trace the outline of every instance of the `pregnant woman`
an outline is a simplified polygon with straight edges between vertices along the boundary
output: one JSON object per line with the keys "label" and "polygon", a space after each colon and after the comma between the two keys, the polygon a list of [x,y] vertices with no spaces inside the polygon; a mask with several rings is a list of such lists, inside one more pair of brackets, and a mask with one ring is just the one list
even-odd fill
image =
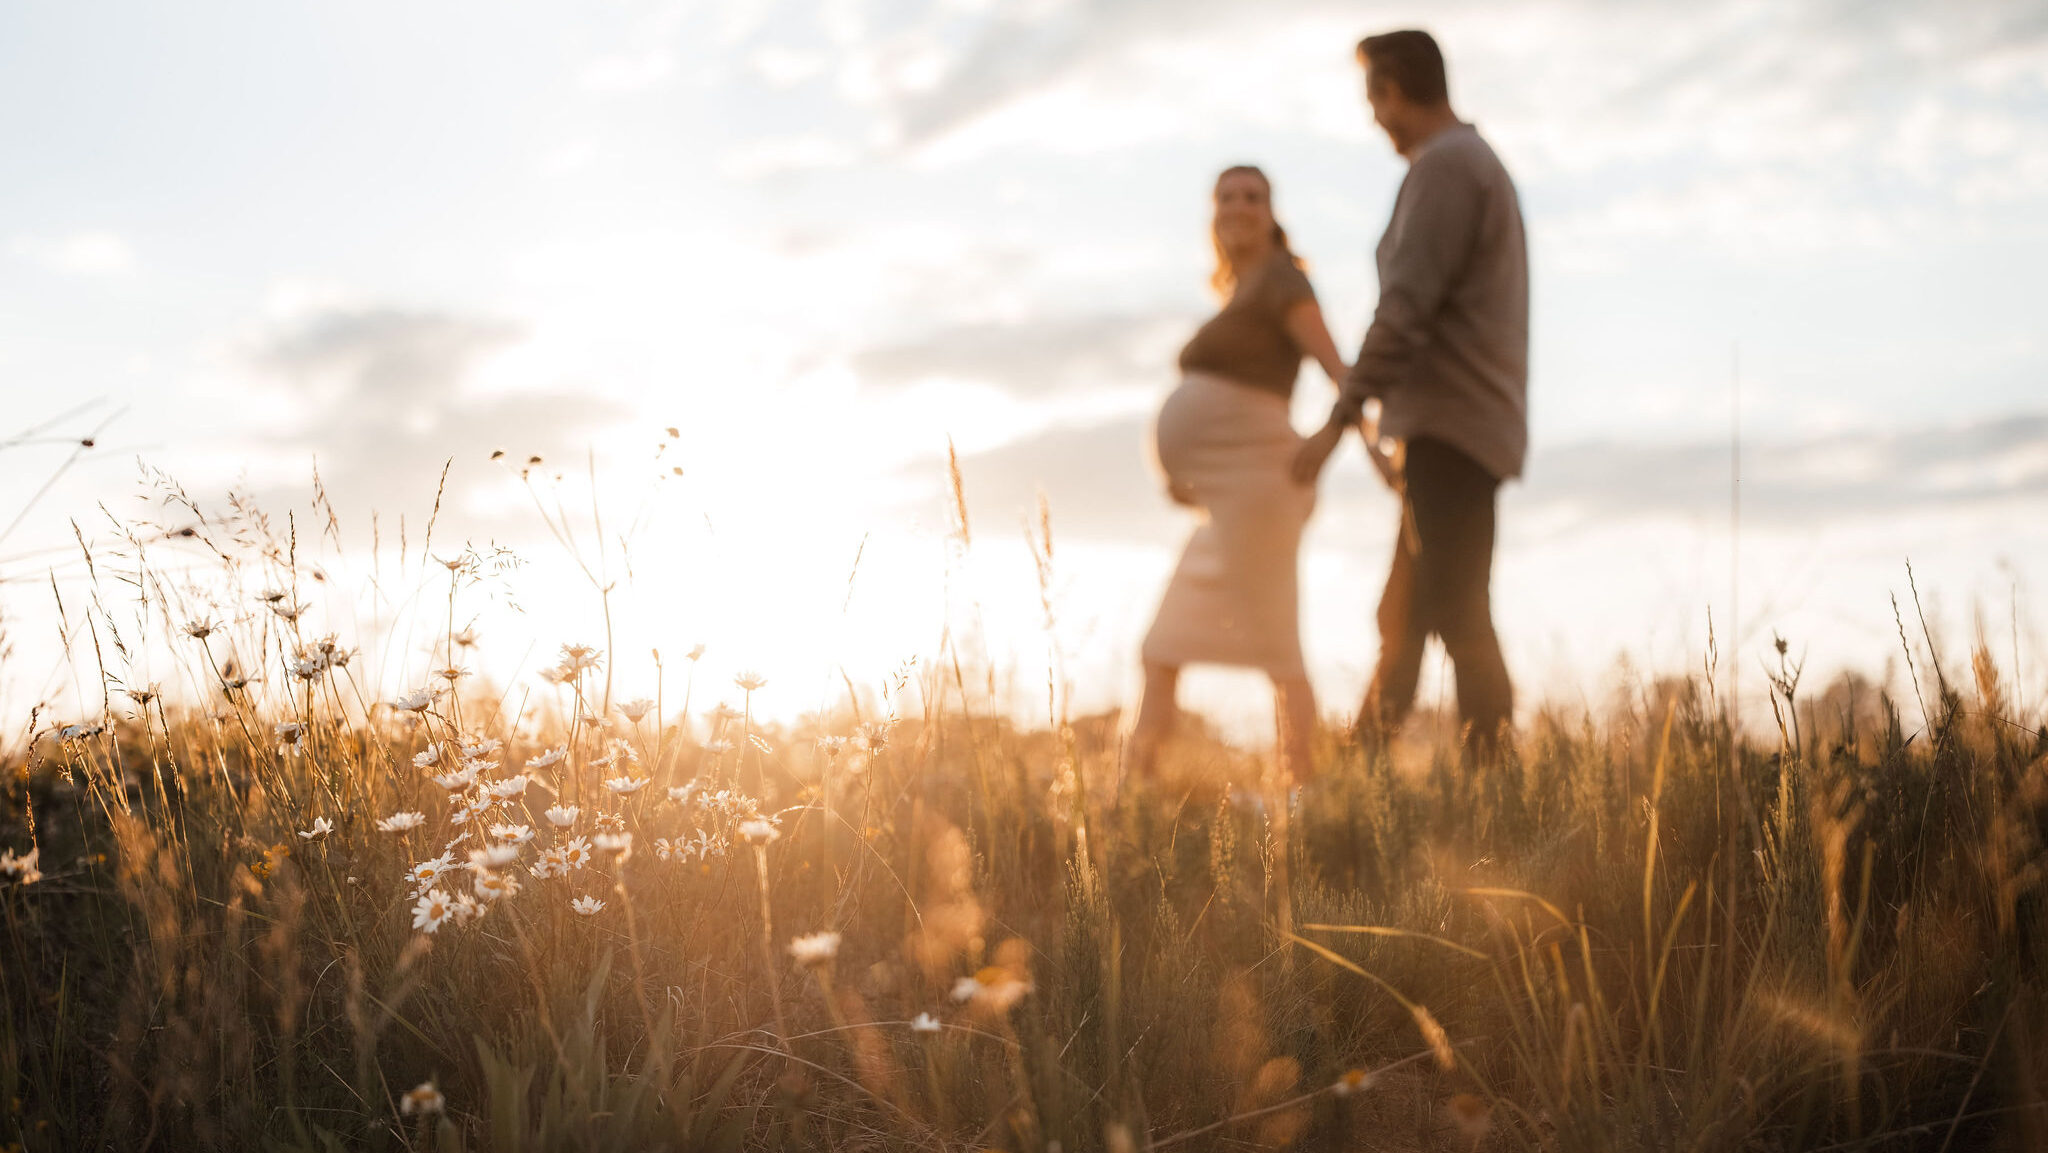
{"label": "pregnant woman", "polygon": [[1309,745],[1316,714],[1299,638],[1297,560],[1301,534],[1314,503],[1314,487],[1293,481],[1289,468],[1300,440],[1289,420],[1290,399],[1302,357],[1312,356],[1334,383],[1343,381],[1346,372],[1322,316],[1312,287],[1273,212],[1270,182],[1255,166],[1225,169],[1215,184],[1212,232],[1217,264],[1210,283],[1224,303],[1183,348],[1179,358],[1182,380],[1157,417],[1155,450],[1173,500],[1198,509],[1203,518],[1189,540],[1142,647],[1145,683],[1126,749],[1129,770],[1148,777],[1176,719],[1179,669],[1192,662],[1259,668],[1273,679],[1280,767],[1301,780],[1310,775]]}

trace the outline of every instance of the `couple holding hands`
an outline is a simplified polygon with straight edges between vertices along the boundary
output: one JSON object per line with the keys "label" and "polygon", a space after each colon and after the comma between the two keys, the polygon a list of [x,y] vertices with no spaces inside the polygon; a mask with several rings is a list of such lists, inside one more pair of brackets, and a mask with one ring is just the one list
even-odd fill
{"label": "couple holding hands", "polygon": [[[1521,472],[1526,446],[1528,283],[1523,225],[1514,184],[1492,148],[1450,107],[1441,50],[1425,31],[1399,31],[1367,37],[1356,47],[1372,115],[1409,167],[1376,254],[1379,301],[1354,363],[1344,363],[1323,320],[1312,286],[1273,213],[1271,184],[1257,167],[1233,167],[1220,174],[1214,190],[1215,289],[1225,302],[1180,352],[1182,380],[1157,416],[1155,451],[1173,499],[1202,512],[1142,646],[1144,692],[1125,745],[1128,769],[1149,776],[1177,716],[1177,675],[1187,663],[1211,663],[1263,669],[1273,680],[1280,766],[1298,781],[1313,775],[1309,743],[1317,716],[1300,644],[1297,567],[1300,538],[1314,504],[1316,479],[1348,429],[1357,427],[1381,476],[1402,498],[1391,570],[1377,612],[1382,650],[1354,730],[1369,746],[1383,743],[1412,707],[1427,636],[1439,636],[1455,666],[1458,704],[1470,751],[1496,751],[1511,720],[1512,691],[1491,620],[1489,589],[1498,487]],[[1327,423],[1305,439],[1288,420],[1293,384],[1303,358],[1313,358],[1339,390]]]}

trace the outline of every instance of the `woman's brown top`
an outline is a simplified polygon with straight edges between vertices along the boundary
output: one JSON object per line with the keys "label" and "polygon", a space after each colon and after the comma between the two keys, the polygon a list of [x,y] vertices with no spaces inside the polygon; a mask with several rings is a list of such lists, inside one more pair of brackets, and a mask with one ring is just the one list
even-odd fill
{"label": "woman's brown top", "polygon": [[1269,259],[1240,278],[1228,303],[1199,329],[1181,351],[1178,364],[1182,372],[1201,372],[1290,398],[1304,352],[1286,330],[1285,315],[1297,302],[1316,299],[1310,282],[1288,253],[1276,247]]}

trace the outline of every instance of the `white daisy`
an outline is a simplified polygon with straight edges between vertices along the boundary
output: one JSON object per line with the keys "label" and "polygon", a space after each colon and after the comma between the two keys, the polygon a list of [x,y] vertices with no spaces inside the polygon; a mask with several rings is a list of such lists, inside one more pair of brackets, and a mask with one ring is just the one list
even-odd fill
{"label": "white daisy", "polygon": [[530,871],[536,878],[543,879],[566,875],[570,868],[566,850],[559,847],[551,847],[540,852]]}
{"label": "white daisy", "polygon": [[928,1012],[920,1012],[910,1023],[911,1030],[921,1033],[936,1033],[942,1030],[943,1026],[941,1021]]}
{"label": "white daisy", "polygon": [[415,864],[409,872],[408,876],[417,890],[426,890],[455,864],[452,854],[444,853],[435,858]]}
{"label": "white daisy", "polygon": [[594,820],[595,826],[601,832],[621,832],[625,830],[625,820],[621,814],[607,814],[599,813]]}
{"label": "white daisy", "polygon": [[621,776],[602,781],[604,787],[615,794],[624,795],[636,792],[650,783],[651,778],[636,778]]}
{"label": "white daisy", "polygon": [[587,839],[579,836],[574,838],[560,849],[569,868],[580,869],[589,864],[592,859],[591,847]]}
{"label": "white daisy", "polygon": [[571,903],[571,907],[576,913],[586,916],[592,916],[603,910],[606,906],[605,901],[586,895],[575,898]]}
{"label": "white daisy", "polygon": [[417,811],[400,811],[378,821],[376,826],[379,831],[390,832],[404,832],[420,827],[425,821],[425,814]]}
{"label": "white daisy", "polygon": [[764,846],[779,838],[781,832],[772,819],[761,817],[755,817],[740,823],[738,830],[741,836],[751,844],[758,846]]}
{"label": "white daisy", "polygon": [[413,693],[388,701],[389,707],[395,711],[417,713],[423,712],[431,706],[440,694],[440,690],[423,688]]}
{"label": "white daisy", "polygon": [[632,833],[605,833],[596,835],[593,839],[593,846],[600,851],[627,852],[631,848],[633,837]]}
{"label": "white daisy", "polygon": [[534,831],[530,826],[523,824],[502,824],[492,824],[490,831],[492,836],[511,844],[523,845],[531,841],[535,835]]}
{"label": "white daisy", "polygon": [[557,828],[566,828],[574,825],[580,813],[579,807],[556,805],[546,810],[544,814],[545,819],[553,826]]}
{"label": "white daisy", "polygon": [[479,772],[475,766],[471,766],[436,775],[432,778],[435,784],[451,792],[466,789],[476,781]]}
{"label": "white daisy", "polygon": [[485,870],[503,867],[518,859],[519,849],[516,844],[494,844],[478,849],[472,850],[468,855],[469,863],[472,869]]}
{"label": "white daisy", "polygon": [[562,761],[566,755],[566,747],[556,747],[529,759],[526,763],[527,769],[546,769]]}
{"label": "white daisy", "polygon": [[414,755],[412,762],[415,768],[424,770],[433,766],[441,760],[442,754],[441,746],[437,743],[429,743],[424,749]]}
{"label": "white daisy", "polygon": [[445,1107],[445,1097],[430,1080],[408,1091],[402,1096],[400,1104],[401,1112],[406,1115],[418,1114],[423,1116],[442,1113]]}
{"label": "white daisy", "polygon": [[530,779],[522,773],[502,780],[486,782],[483,787],[484,791],[492,797],[501,800],[511,799],[522,795],[527,789]]}
{"label": "white daisy", "polygon": [[413,928],[432,934],[453,915],[454,908],[452,899],[446,891],[435,889],[421,895],[413,907]]}
{"label": "white daisy", "polygon": [[335,830],[331,821],[325,817],[319,817],[313,821],[311,827],[298,833],[301,838],[311,841],[323,840]]}
{"label": "white daisy", "polygon": [[484,901],[495,901],[516,895],[521,888],[515,874],[507,872],[480,871],[475,874],[474,887],[476,895]]}
{"label": "white daisy", "polygon": [[640,698],[634,700],[621,703],[616,706],[621,714],[625,716],[629,721],[637,724],[654,708],[654,702],[645,698]]}

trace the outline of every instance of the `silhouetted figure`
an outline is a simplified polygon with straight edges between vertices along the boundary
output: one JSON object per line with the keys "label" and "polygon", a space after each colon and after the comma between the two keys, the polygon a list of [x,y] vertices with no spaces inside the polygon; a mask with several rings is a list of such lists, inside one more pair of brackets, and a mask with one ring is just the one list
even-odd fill
{"label": "silhouetted figure", "polygon": [[1450,107],[1441,50],[1424,31],[1400,31],[1365,38],[1357,47],[1372,115],[1410,166],[1376,255],[1380,295],[1372,323],[1326,426],[1302,444],[1295,475],[1312,479],[1370,399],[1380,401],[1380,432],[1405,444],[1403,522],[1378,614],[1382,653],[1357,723],[1363,740],[1383,741],[1411,710],[1427,635],[1439,635],[1455,665],[1459,710],[1477,748],[1492,750],[1512,716],[1512,691],[1491,618],[1489,590],[1498,485],[1521,473],[1526,447],[1528,288],[1523,223],[1513,182],[1491,147]]}

